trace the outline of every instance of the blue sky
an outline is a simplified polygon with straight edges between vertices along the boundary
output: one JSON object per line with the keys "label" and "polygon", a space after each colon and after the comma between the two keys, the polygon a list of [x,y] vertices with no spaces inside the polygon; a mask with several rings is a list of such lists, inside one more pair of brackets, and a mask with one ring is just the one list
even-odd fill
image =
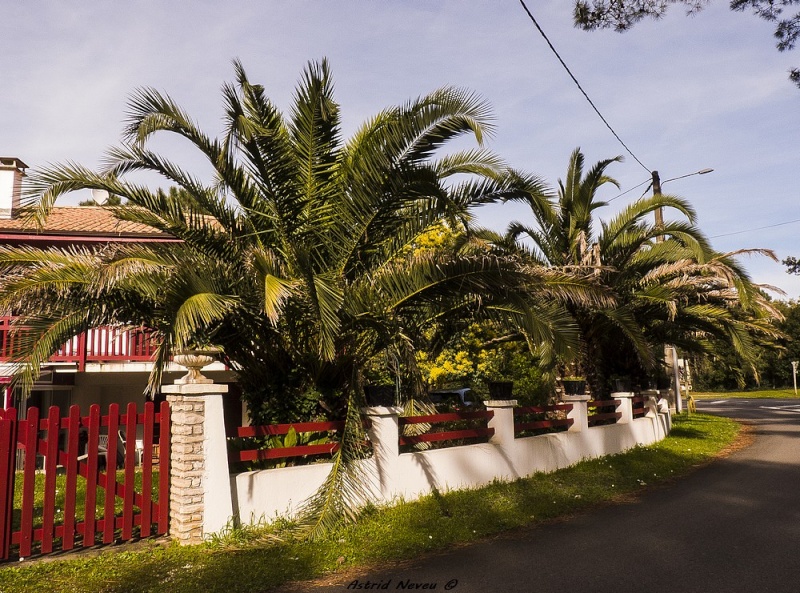
{"label": "blue sky", "polygon": [[[347,135],[376,111],[449,84],[478,92],[493,106],[497,129],[487,145],[513,166],[535,173],[554,184],[564,173],[570,152],[580,145],[589,163],[623,153],[626,161],[609,169],[625,191],[648,179],[650,174],[628,154],[591,109],[538,34],[517,0],[372,2],[352,1],[165,2],[130,0],[125,3],[70,3],[45,0],[37,3],[5,3],[0,21],[0,156],[17,156],[33,167],[70,160],[96,168],[105,150],[119,141],[127,98],[136,87],[151,86],[168,93],[212,135],[221,132],[220,86],[233,78],[232,59],[241,58],[251,80],[265,85],[268,95],[281,107],[288,108],[295,83],[308,60],[330,59]],[[715,172],[665,183],[664,191],[686,197],[696,206],[700,225],[720,252],[755,247],[773,249],[779,258],[800,254],[800,223],[756,229],[800,219],[800,187],[796,179],[799,165],[800,92],[786,80],[788,68],[800,65],[800,52],[779,53],[773,46],[771,26],[747,13],[733,13],[719,0],[697,16],[687,18],[678,8],[659,22],[644,22],[626,34],[578,31],[571,24],[571,3],[564,0],[528,0],[528,5],[568,65],[612,126],[645,166],[668,179],[711,167]],[[782,265],[758,256],[744,262],[756,282],[780,286],[789,298],[800,299],[800,277],[789,276]],[[499,229],[526,212],[507,204],[485,208],[477,213],[481,223]],[[179,143],[163,142],[156,146],[187,168],[202,174],[207,170],[191,149]],[[600,214],[609,215],[644,191],[646,184],[616,200]],[[609,186],[606,199],[620,194]]]}

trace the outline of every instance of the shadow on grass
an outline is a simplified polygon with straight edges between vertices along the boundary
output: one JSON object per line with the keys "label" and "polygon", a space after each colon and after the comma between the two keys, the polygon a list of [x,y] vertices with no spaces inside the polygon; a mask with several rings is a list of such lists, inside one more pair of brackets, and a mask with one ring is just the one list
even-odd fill
{"label": "shadow on grass", "polygon": [[[0,569],[0,590],[39,591],[43,582],[51,583],[53,590],[131,592],[168,590],[174,593],[209,591],[236,593],[269,590],[299,580],[306,580],[349,567],[404,560],[461,543],[471,542],[500,532],[574,514],[642,491],[645,486],[682,475],[729,444],[736,432],[731,421],[699,416],[677,422],[670,438],[655,447],[634,449],[623,454],[591,460],[548,474],[538,474],[512,483],[496,482],[480,489],[445,492],[436,491],[414,502],[365,511],[359,524],[341,527],[322,540],[311,542],[290,541],[277,544],[260,544],[238,549],[167,546],[140,554],[104,554],[89,562],[66,565],[56,574],[46,574],[33,564],[26,577],[11,581]],[[695,445],[706,436],[710,442],[705,448]],[[719,436],[723,426],[727,426],[727,436]],[[23,580],[36,586],[23,587]]]}

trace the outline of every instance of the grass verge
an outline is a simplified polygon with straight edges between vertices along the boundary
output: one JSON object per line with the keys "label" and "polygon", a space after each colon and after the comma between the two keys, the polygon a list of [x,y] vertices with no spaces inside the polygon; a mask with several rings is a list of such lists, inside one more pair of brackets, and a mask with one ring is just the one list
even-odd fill
{"label": "grass verge", "polygon": [[141,593],[166,590],[175,593],[219,592],[232,593],[263,591],[290,581],[308,579],[355,566],[406,559],[508,530],[570,515],[590,507],[641,492],[642,488],[682,476],[701,463],[709,461],[735,441],[741,427],[725,418],[697,414],[676,418],[671,436],[651,447],[641,447],[619,455],[584,462],[559,471],[509,483],[495,483],[481,489],[434,494],[420,500],[382,509],[368,509],[358,524],[344,527],[318,542],[274,541],[277,526],[236,531],[217,543],[191,547],[141,542],[133,548],[122,546],[91,557],[36,562],[20,566],[6,565],[0,569],[0,593],[53,591]]}
{"label": "grass verge", "polygon": [[736,391],[716,392],[693,392],[692,394],[695,399],[701,399],[705,400],[710,399],[800,399],[795,394],[794,389],[775,389],[771,390]]}

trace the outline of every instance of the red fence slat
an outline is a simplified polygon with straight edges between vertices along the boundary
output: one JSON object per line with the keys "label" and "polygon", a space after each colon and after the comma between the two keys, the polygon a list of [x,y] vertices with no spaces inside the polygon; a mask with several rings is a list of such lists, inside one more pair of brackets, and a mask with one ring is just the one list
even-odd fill
{"label": "red fence slat", "polygon": [[142,490],[141,523],[140,535],[144,538],[150,536],[152,517],[152,462],[154,411],[154,403],[149,401],[145,403],[143,438],[142,469]]}
{"label": "red fence slat", "polygon": [[59,407],[51,406],[48,413],[46,437],[46,451],[44,461],[45,476],[44,489],[44,496],[42,512],[42,526],[43,534],[41,540],[41,553],[48,554],[52,552],[55,520],[55,507],[56,473],[58,458],[58,449],[60,418]]}
{"label": "red fence slat", "polygon": [[325,454],[330,454],[338,451],[340,447],[338,443],[324,443],[326,444],[295,446],[297,447],[279,447],[267,449],[241,451],[238,455],[234,455],[234,461],[249,461],[273,459],[288,458],[308,455]]}
{"label": "red fence slat", "polygon": [[636,396],[631,398],[632,406],[632,414],[634,418],[639,418],[645,416],[647,412],[646,403],[648,398],[643,396]]}
{"label": "red fence slat", "polygon": [[492,437],[496,431],[492,428],[477,428],[475,429],[464,429],[460,430],[436,432],[413,436],[401,436],[399,440],[399,445],[408,445],[426,442],[435,442],[439,441],[481,437]]}
{"label": "red fence slat", "polygon": [[18,425],[16,415],[16,409],[11,408],[5,411],[0,422],[0,475],[7,478],[4,484],[0,485],[0,560],[9,558],[13,529],[14,495],[16,467],[17,438],[16,429]]}
{"label": "red fence slat", "polygon": [[237,430],[237,436],[245,438],[264,436],[275,436],[287,434],[293,427],[296,432],[310,432],[337,431],[343,430],[345,424],[344,421],[331,421],[329,422],[302,422],[287,424],[239,427]]}
{"label": "red fence slat", "polygon": [[77,486],[80,431],[80,412],[78,406],[72,406],[69,410],[67,436],[68,441],[67,452],[69,462],[65,464],[66,473],[65,488],[64,522],[62,540],[63,549],[68,550],[74,548],[75,538],[75,526],[76,520],[75,516],[77,493]]}
{"label": "red fence slat", "polygon": [[159,467],[158,525],[158,534],[166,534],[168,529],[169,509],[170,449],[170,414],[168,402],[165,401],[160,404],[159,423],[159,444],[160,448]]}
{"label": "red fence slat", "polygon": [[572,410],[574,404],[554,404],[556,405],[540,406],[531,406],[514,408],[514,415],[539,414],[558,411],[568,412]]}
{"label": "red fence slat", "polygon": [[23,444],[25,450],[24,455],[23,490],[23,502],[21,511],[20,544],[20,557],[30,556],[32,549],[33,527],[33,516],[35,488],[36,454],[37,449],[38,431],[34,428],[38,426],[39,414],[39,408],[30,408],[27,412],[25,440]]}
{"label": "red fence slat", "polygon": [[547,420],[515,423],[515,432],[526,430],[536,430],[549,428],[568,427],[574,425],[574,419],[569,419]]}
{"label": "red fence slat", "polygon": [[119,405],[113,402],[109,407],[108,418],[109,416],[108,440],[106,458],[106,473],[101,472],[101,478],[105,475],[105,499],[102,531],[104,544],[114,543],[114,527],[115,506],[117,457],[118,442],[117,437],[119,429]]}
{"label": "red fence slat", "polygon": [[87,464],[87,471],[83,533],[82,545],[86,547],[95,546],[96,519],[95,515],[98,480],[98,452],[100,425],[100,406],[94,403],[90,408],[88,425]]}
{"label": "red fence slat", "polygon": [[472,419],[488,419],[492,418],[494,413],[491,411],[479,411],[475,412],[457,412],[436,414],[420,416],[408,416],[399,418],[399,425],[416,424],[431,424],[435,423],[456,421]]}
{"label": "red fence slat", "polygon": [[133,522],[134,513],[133,508],[134,495],[136,451],[135,447],[136,427],[136,404],[132,402],[128,404],[127,409],[125,428],[125,435],[126,439],[124,484],[125,488],[123,499],[123,523],[121,536],[123,540],[128,540],[132,538]]}

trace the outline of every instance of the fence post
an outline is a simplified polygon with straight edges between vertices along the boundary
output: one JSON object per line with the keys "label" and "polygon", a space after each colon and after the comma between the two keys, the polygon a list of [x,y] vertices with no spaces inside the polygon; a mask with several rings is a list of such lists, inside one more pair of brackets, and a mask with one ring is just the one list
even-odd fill
{"label": "fence post", "polygon": [[515,437],[514,420],[514,408],[517,404],[517,400],[489,400],[484,402],[487,410],[494,412],[494,416],[488,420],[488,427],[494,429],[494,435],[489,438],[489,443],[504,446],[509,446],[513,445]]}
{"label": "fence post", "polygon": [[233,514],[227,450],[223,411],[223,394],[227,393],[229,386],[210,383],[179,383],[162,386],[162,393],[167,394],[171,412],[170,491],[170,535],[182,544],[192,544],[202,542],[207,535],[218,532],[226,526]]}
{"label": "fence post", "polygon": [[616,411],[622,414],[620,418],[616,421],[619,424],[629,423],[633,421],[633,416],[632,399],[635,394],[631,392],[614,392],[610,394],[610,399],[619,401],[620,403],[617,407]]}
{"label": "fence post", "polygon": [[573,424],[568,429],[569,432],[584,432],[588,430],[588,402],[591,396],[585,395],[564,395],[563,402],[572,405],[572,409],[568,413],[567,417],[574,420]]}
{"label": "fence post", "polygon": [[403,407],[391,406],[375,406],[362,409],[362,413],[368,417],[370,421],[368,432],[372,447],[377,470],[381,498],[385,500],[391,500],[397,494],[399,451],[399,426],[398,419]]}

